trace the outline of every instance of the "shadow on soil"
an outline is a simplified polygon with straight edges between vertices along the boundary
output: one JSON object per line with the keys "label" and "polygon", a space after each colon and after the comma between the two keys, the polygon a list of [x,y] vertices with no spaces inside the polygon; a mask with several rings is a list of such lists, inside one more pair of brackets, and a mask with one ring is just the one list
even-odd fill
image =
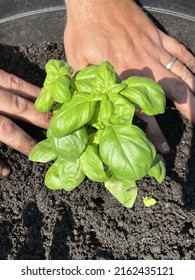
{"label": "shadow on soil", "polygon": [[188,162],[188,171],[186,189],[185,187],[183,191],[184,193],[184,204],[188,206],[187,207],[188,210],[195,209],[195,130],[193,127],[193,134],[192,139],[190,152],[190,156]]}
{"label": "shadow on soil", "polygon": [[[194,165],[195,159],[195,128],[193,125],[192,132],[191,142],[190,149],[190,153],[187,157],[187,172],[185,181],[178,176],[172,169],[174,169],[175,156],[176,152],[175,148],[182,136],[181,134],[185,131],[185,125],[180,117],[176,113],[174,117],[177,125],[176,131],[169,131],[170,135],[170,142],[172,146],[172,150],[171,154],[165,157],[167,164],[167,172],[171,171],[172,175],[171,178],[183,186],[183,199],[186,210],[191,210],[195,209],[195,163]],[[149,11],[145,10],[139,0],[134,1],[139,5],[150,18],[154,23],[157,27],[165,33],[169,35],[166,29]],[[185,45],[188,50],[194,55],[195,51],[193,43],[191,45],[193,49],[188,48],[187,44],[189,43],[187,38],[181,36],[183,42],[180,42]],[[178,137],[177,141],[172,141],[176,138],[174,137]],[[191,112],[193,112],[195,108],[191,108]],[[162,122],[161,128],[163,128],[164,124]],[[195,83],[192,87],[195,88]],[[166,122],[165,126],[167,126]],[[167,135],[166,133],[165,131],[165,135]],[[184,102],[185,104],[185,99]]]}
{"label": "shadow on soil", "polygon": [[[30,202],[23,211],[22,215],[23,225],[27,230],[26,239],[23,243],[23,245],[18,252],[15,258],[17,260],[24,260],[29,259],[33,260],[40,259],[45,259],[46,253],[43,245],[45,241],[41,232],[44,225],[43,218],[43,214],[39,210],[35,202]],[[49,259],[55,259],[53,260],[64,259],[70,259],[69,254],[69,248],[67,244],[68,240],[72,234],[74,227],[74,221],[73,221],[70,208],[63,205],[60,212],[59,211],[57,220],[52,233],[52,238],[50,250],[49,255]],[[3,259],[7,259],[6,253],[8,253],[11,248],[11,240],[8,240],[7,245],[7,250],[4,249]]]}
{"label": "shadow on soil", "polygon": [[45,251],[43,246],[43,242],[41,232],[41,230],[43,226],[43,215],[39,210],[35,202],[30,202],[23,211],[22,216],[23,224],[24,226],[27,230],[26,239],[23,243],[23,245],[18,252],[15,258],[17,260],[31,259],[32,260],[40,259],[40,260],[45,258]]}
{"label": "shadow on soil", "polygon": [[11,232],[13,228],[13,224],[12,226],[11,222],[5,221],[1,222],[0,223],[0,260],[6,260],[8,255],[11,250],[13,245],[10,236],[10,232]]}
{"label": "shadow on soil", "polygon": [[50,251],[49,258],[53,260],[57,260],[64,259],[62,260],[70,259],[68,241],[72,238],[74,237],[74,224],[75,224],[73,219],[71,210],[69,206],[63,205],[62,204],[61,210],[59,213],[59,215],[53,232],[53,236],[52,243]]}

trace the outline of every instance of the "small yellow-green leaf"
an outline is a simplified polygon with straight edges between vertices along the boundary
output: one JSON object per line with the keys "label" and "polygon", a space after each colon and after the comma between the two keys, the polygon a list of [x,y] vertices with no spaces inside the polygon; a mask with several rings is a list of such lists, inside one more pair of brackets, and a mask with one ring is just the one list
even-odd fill
{"label": "small yellow-green leaf", "polygon": [[150,207],[156,204],[156,200],[154,198],[146,196],[147,197],[143,197],[143,202],[146,207]]}

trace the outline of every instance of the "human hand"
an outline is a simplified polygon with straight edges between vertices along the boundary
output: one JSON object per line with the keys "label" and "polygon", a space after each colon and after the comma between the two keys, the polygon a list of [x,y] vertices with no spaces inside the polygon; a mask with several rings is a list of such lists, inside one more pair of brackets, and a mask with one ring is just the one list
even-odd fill
{"label": "human hand", "polygon": [[[106,60],[112,63],[118,73],[124,78],[134,75],[150,77],[154,79],[164,88],[167,98],[171,100],[177,108],[186,118],[195,123],[195,78],[193,74],[195,71],[195,57],[182,45],[174,39],[160,31],[149,19],[133,1],[127,0],[110,0],[106,1],[102,0],[97,1],[79,0],[66,0],[67,16],[67,22],[64,37],[64,42],[66,54],[68,62],[76,71],[90,64],[98,64]],[[155,118],[140,113],[139,116],[148,123],[146,131],[147,135],[154,144],[160,153],[167,153],[170,149],[168,144]],[[170,70],[166,69],[166,66],[169,62],[172,56],[177,57],[176,61]]]}
{"label": "human hand", "polygon": [[[33,103],[36,98],[40,92],[40,88],[29,83],[13,75],[0,70],[0,133],[0,141],[18,151],[26,155],[30,154],[29,153],[36,143],[36,141],[18,126],[14,123],[13,119],[21,120],[35,125],[39,127],[47,129],[51,118],[51,113],[41,113],[36,110]],[[8,175],[10,171],[8,166],[0,159],[0,175],[4,176]]]}

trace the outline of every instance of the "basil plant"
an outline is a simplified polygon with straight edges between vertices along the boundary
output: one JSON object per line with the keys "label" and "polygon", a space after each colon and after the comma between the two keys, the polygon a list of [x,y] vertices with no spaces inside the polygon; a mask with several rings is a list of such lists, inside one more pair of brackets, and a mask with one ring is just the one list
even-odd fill
{"label": "basil plant", "polygon": [[165,178],[165,167],[160,155],[158,155],[154,146],[148,139],[143,131],[133,123],[136,108],[148,115],[164,114],[165,106],[165,96],[163,90],[156,82],[149,78],[133,76],[122,81],[112,65],[108,62],[104,62],[99,65],[92,65],[87,67],[75,74],[73,68],[64,61],[50,60],[46,65],[46,78],[40,94],[35,103],[36,109],[41,112],[53,111],[53,116],[46,134],[47,138],[36,145],[32,150],[29,156],[29,160],[44,163],[52,161],[52,165],[48,169],[45,176],[45,185],[50,189],[71,191],[79,185],[87,177],[92,181],[104,183],[106,189],[123,205],[129,209],[133,206],[138,194],[138,187],[135,182],[147,175],[153,176],[160,184]]}

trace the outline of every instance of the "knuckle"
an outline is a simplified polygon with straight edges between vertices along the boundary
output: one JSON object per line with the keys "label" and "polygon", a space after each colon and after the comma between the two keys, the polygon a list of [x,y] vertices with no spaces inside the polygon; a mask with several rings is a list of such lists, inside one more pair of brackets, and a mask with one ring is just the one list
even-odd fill
{"label": "knuckle", "polygon": [[12,74],[8,74],[9,84],[10,89],[17,90],[22,90],[23,86],[23,82],[22,79],[21,79],[18,77]]}
{"label": "knuckle", "polygon": [[170,98],[173,101],[177,101],[177,102],[181,100],[183,100],[183,99],[185,96],[188,90],[187,85],[186,85],[182,82],[178,80],[174,82],[171,89]]}
{"label": "knuckle", "polygon": [[23,146],[24,147],[21,147],[23,154],[28,155],[34,146],[35,146],[36,142],[36,141],[29,136],[30,137],[27,137],[25,142]]}
{"label": "knuckle", "polygon": [[1,80],[5,79],[5,75],[7,75],[7,74],[4,70],[0,69],[0,78]]}
{"label": "knuckle", "polygon": [[179,46],[178,50],[181,56],[185,56],[187,51],[186,47],[182,44],[179,44]]}
{"label": "knuckle", "polygon": [[25,99],[17,95],[13,95],[13,103],[17,114],[21,114],[21,115],[25,113],[28,109],[28,100]]}
{"label": "knuckle", "polygon": [[52,112],[49,112],[45,113],[45,123],[49,125],[47,126],[49,126],[51,119],[53,115],[53,113]]}
{"label": "knuckle", "polygon": [[9,119],[3,116],[0,116],[0,134],[6,135],[6,137],[10,137],[13,136],[16,130],[15,124]]}
{"label": "knuckle", "polygon": [[1,87],[5,88],[9,87],[10,81],[10,74],[1,69],[0,70],[0,83]]}
{"label": "knuckle", "polygon": [[143,61],[149,61],[147,60],[151,59],[151,52],[150,54],[146,48],[145,48],[141,50],[141,49],[140,47],[139,54],[142,58]]}
{"label": "knuckle", "polygon": [[182,72],[181,77],[183,81],[188,81],[186,80],[191,79],[191,74],[187,68],[183,65],[181,67],[181,74]]}

